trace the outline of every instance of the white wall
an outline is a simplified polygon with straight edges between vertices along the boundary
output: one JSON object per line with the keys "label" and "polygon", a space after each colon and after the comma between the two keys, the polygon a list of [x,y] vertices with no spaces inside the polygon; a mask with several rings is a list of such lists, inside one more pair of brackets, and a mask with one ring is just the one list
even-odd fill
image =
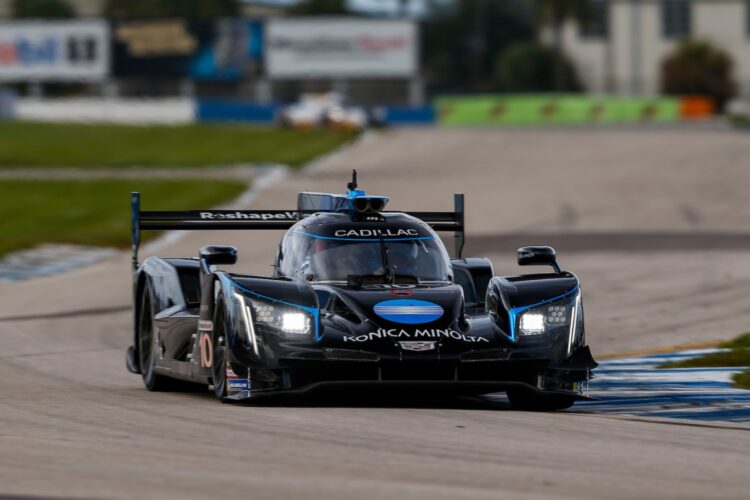
{"label": "white wall", "polygon": [[597,93],[604,93],[608,91],[608,78],[607,61],[611,59],[609,55],[609,45],[603,42],[599,39],[588,39],[579,37],[578,28],[574,23],[567,23],[563,30],[563,43],[566,48],[574,44],[576,48],[575,61],[579,76],[587,90]]}
{"label": "white wall", "polygon": [[65,122],[100,122],[142,124],[181,124],[195,122],[195,105],[193,100],[189,98],[133,99],[78,98],[72,99],[54,99],[18,98],[15,104],[15,114],[18,119],[38,121]]}

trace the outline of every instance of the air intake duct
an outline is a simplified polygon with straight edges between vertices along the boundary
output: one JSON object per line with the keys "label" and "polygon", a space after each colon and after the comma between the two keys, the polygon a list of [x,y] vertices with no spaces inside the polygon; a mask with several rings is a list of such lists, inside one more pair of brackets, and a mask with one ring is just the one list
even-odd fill
{"label": "air intake duct", "polygon": [[361,196],[352,199],[351,201],[355,212],[362,213],[379,212],[385,208],[388,199],[384,197],[375,197]]}

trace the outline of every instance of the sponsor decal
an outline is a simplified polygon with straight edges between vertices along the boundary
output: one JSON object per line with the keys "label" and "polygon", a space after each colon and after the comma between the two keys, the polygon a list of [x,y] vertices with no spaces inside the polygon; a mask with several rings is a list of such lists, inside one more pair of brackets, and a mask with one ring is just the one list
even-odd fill
{"label": "sponsor decal", "polygon": [[410,351],[418,352],[422,352],[435,349],[437,342],[435,341],[402,341],[398,343],[402,349]]}
{"label": "sponsor decal", "polygon": [[395,323],[408,324],[420,324],[429,323],[442,317],[444,313],[443,309],[440,305],[426,301],[410,299],[395,299],[380,302],[373,307],[374,313],[382,318]]}
{"label": "sponsor decal", "polygon": [[343,336],[344,342],[349,342],[358,343],[371,341],[377,339],[389,338],[402,339],[439,339],[446,338],[469,343],[478,343],[489,342],[488,338],[466,335],[452,329],[418,329],[414,331],[408,331],[401,329],[384,329],[380,328],[376,331],[361,335]]}
{"label": "sponsor decal", "polygon": [[200,320],[198,323],[198,329],[199,331],[203,331],[212,332],[213,330],[213,325],[212,321]]}
{"label": "sponsor decal", "polygon": [[199,343],[201,354],[200,358],[201,362],[201,367],[206,368],[211,368],[213,363],[212,342],[210,333],[206,332],[202,332],[200,336]]}
{"label": "sponsor decal", "polygon": [[419,232],[415,229],[409,228],[401,228],[397,229],[339,229],[334,232],[334,236],[345,238],[364,238],[381,237],[385,238],[402,237],[414,237],[419,236]]}
{"label": "sponsor decal", "polygon": [[200,218],[203,220],[259,220],[263,221],[272,220],[297,220],[297,212],[287,212],[271,213],[238,211],[233,212],[223,212],[219,213],[215,212],[200,212]]}
{"label": "sponsor decal", "polygon": [[235,379],[231,380],[227,380],[227,389],[234,391],[241,390],[245,390],[245,391],[249,390],[249,381],[246,379]]}

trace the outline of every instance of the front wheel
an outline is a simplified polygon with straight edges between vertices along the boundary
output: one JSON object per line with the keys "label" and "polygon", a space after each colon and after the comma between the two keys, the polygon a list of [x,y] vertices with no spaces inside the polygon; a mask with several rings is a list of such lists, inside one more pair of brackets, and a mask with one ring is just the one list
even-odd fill
{"label": "front wheel", "polygon": [[507,395],[513,410],[526,411],[535,411],[539,412],[563,410],[571,407],[575,402],[575,397],[571,396],[556,394],[545,394],[523,389],[512,389],[507,391]]}
{"label": "front wheel", "polygon": [[224,310],[223,303],[218,303],[216,309],[216,314],[214,320],[212,374],[214,393],[217,399],[224,402],[227,395],[227,380],[226,373],[227,369],[226,342],[226,315]]}
{"label": "front wheel", "polygon": [[155,366],[158,353],[161,348],[158,344],[154,329],[153,303],[149,286],[144,286],[140,296],[140,306],[138,320],[138,354],[144,386],[150,391],[165,391],[198,392],[206,390],[206,386],[190,382],[175,379],[156,373]]}

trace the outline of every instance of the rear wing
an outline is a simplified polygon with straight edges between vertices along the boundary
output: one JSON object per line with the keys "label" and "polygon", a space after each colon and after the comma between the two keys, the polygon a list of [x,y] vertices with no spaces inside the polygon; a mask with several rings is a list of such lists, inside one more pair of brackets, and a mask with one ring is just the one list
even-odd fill
{"label": "rear wing", "polygon": [[[140,211],[140,192],[131,192],[131,252],[133,269],[136,270],[139,264],[138,257],[142,231],[147,230],[287,230],[307,215],[299,209],[287,211],[281,210],[212,210],[172,211]],[[454,195],[454,212],[403,212],[425,222],[436,231],[447,232],[454,231],[455,256],[461,259],[465,238],[464,195],[460,193]]]}

